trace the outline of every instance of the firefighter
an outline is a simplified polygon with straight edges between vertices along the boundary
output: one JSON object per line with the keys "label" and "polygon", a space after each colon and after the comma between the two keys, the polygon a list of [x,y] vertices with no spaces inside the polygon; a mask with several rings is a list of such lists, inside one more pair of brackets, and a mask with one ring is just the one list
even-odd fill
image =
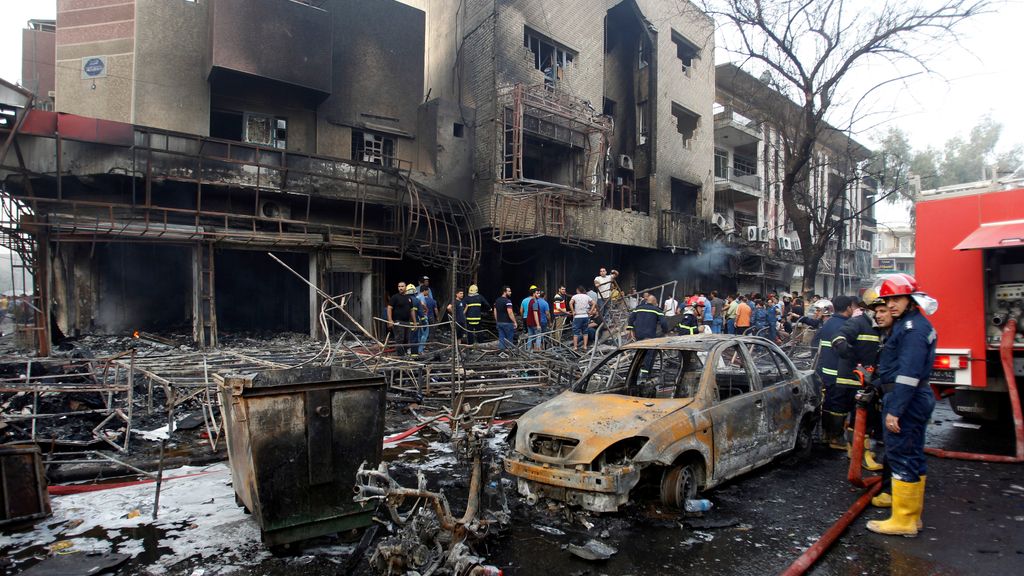
{"label": "firefighter", "polygon": [[480,293],[476,284],[469,286],[468,290],[469,294],[465,301],[465,313],[467,328],[467,343],[474,344],[480,340],[482,331],[481,326],[481,318],[485,308],[489,308],[490,306],[486,299]]}
{"label": "firefighter", "polygon": [[695,309],[691,306],[686,306],[677,323],[675,327],[676,332],[681,335],[693,335],[700,332],[700,323],[698,320]]}
{"label": "firefighter", "polygon": [[[823,440],[832,448],[839,450],[846,450],[845,433],[845,421],[846,413],[837,409],[833,411],[830,398],[834,395],[838,370],[838,358],[832,347],[832,340],[839,335],[840,330],[846,321],[846,317],[834,315],[836,308],[831,300],[819,299],[812,306],[815,316],[822,319],[823,323],[812,341],[812,345],[818,349],[816,372],[821,382],[824,401],[822,405],[822,428]],[[834,301],[846,308],[850,306],[850,299],[845,296],[840,296]]]}
{"label": "firefighter", "polygon": [[935,406],[935,399],[928,383],[934,361],[937,336],[936,332],[923,312],[934,313],[938,303],[919,290],[916,280],[908,274],[895,274],[882,277],[875,286],[880,298],[885,300],[894,319],[892,331],[882,348],[877,377],[885,392],[883,403],[885,454],[892,471],[892,497],[891,516],[886,521],[869,521],[866,528],[877,533],[891,535],[917,536],[923,507],[926,478],[926,460],[924,452],[925,428]]}
{"label": "firefighter", "polygon": [[[627,331],[638,341],[656,337],[659,325],[663,334],[667,334],[669,330],[668,322],[662,309],[653,295],[647,295],[633,310],[628,319]],[[655,354],[655,350],[646,350],[643,366],[640,371],[640,380],[646,378],[649,374],[653,365]]]}
{"label": "firefighter", "polygon": [[[893,323],[892,315],[884,301],[871,289],[874,296],[870,308],[874,315],[873,319],[880,332],[881,340],[883,344],[891,331]],[[868,424],[873,431],[873,435],[876,441],[881,441],[884,427],[881,405],[883,393],[878,379],[872,377],[869,382],[875,390],[877,400],[868,412],[869,416]],[[876,507],[886,508],[891,507],[892,502],[891,493],[891,470],[887,461],[883,457],[882,461],[883,465],[881,476],[881,488],[878,494],[871,499],[871,504]],[[877,373],[877,359],[875,369],[867,374]]]}
{"label": "firefighter", "polygon": [[[832,347],[838,358],[836,385],[826,410],[851,414],[856,404],[855,397],[858,390],[864,385],[863,378],[864,370],[875,365],[879,354],[881,338],[879,329],[867,311],[876,298],[876,293],[868,288],[860,301],[861,313],[852,315],[842,326],[838,335],[831,341]],[[864,454],[864,468],[871,471],[882,470],[882,465],[877,462],[872,451],[866,447]],[[847,423],[848,429],[852,428],[853,422],[851,417]],[[873,432],[875,426],[868,426]],[[856,373],[859,369],[860,375]]]}

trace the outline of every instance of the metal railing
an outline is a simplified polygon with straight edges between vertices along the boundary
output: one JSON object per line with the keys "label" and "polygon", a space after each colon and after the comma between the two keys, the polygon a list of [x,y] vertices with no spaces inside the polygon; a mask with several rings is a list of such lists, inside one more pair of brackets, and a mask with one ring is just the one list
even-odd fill
{"label": "metal railing", "polygon": [[741,170],[738,170],[734,167],[716,167],[715,172],[715,176],[716,180],[725,180],[746,186],[760,192],[762,189],[762,181],[761,177],[755,174],[751,174]]}
{"label": "metal railing", "polygon": [[696,250],[707,235],[707,227],[705,221],[694,215],[668,210],[662,210],[659,219],[659,246],[691,250]]}

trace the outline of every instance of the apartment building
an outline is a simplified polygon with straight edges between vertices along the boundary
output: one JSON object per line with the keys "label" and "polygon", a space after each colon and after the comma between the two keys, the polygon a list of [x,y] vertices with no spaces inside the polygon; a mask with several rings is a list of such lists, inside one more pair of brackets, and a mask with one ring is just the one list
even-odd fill
{"label": "apartment building", "polygon": [[52,20],[31,19],[22,32],[22,70],[21,85],[36,95],[35,107],[46,110],[52,110],[55,94],[55,76],[56,22]]}
{"label": "apartment building", "polygon": [[[732,64],[717,65],[714,146],[715,207],[712,217],[713,235],[724,239],[740,253],[740,267],[737,273],[739,290],[800,289],[803,278],[800,253],[801,245],[781,198],[784,169],[783,134],[778,125],[782,118],[797,111],[796,105],[762,81]],[[839,130],[829,128],[819,140],[806,184],[812,208],[819,212],[819,221],[841,226],[843,231],[832,239],[820,264],[814,286],[818,294],[852,293],[870,278],[872,248],[877,230],[873,207],[877,186],[873,178],[861,174],[860,165],[871,156],[871,151]]]}
{"label": "apartment building", "polygon": [[549,287],[591,279],[599,266],[620,268],[626,285],[649,286],[670,279],[686,280],[693,288],[699,280],[693,275],[683,275],[675,268],[683,254],[699,251],[714,200],[712,164],[714,77],[712,20],[689,4],[639,0],[588,2],[580,0],[499,2],[439,0],[429,6],[426,87],[432,95],[472,112],[473,147],[472,196],[479,208],[477,224],[484,236],[481,281],[497,283],[518,279],[520,292],[533,282]]}
{"label": "apartment building", "polygon": [[44,316],[37,321],[38,330],[68,334],[182,330],[204,345],[216,345],[218,333],[276,331],[319,332],[320,294],[267,255],[269,251],[300,275],[331,294],[349,293],[348,310],[369,327],[388,286],[422,272],[441,278],[451,269],[466,278],[478,267],[479,241],[470,224],[471,205],[429,188],[435,165],[419,159],[426,142],[447,143],[451,136],[417,132],[440,127],[441,106],[423,106],[425,15],[421,10],[393,0],[58,0],[55,28],[54,111],[29,110],[41,97],[5,82],[3,105],[16,130],[0,159],[5,205],[13,210],[2,227],[4,243],[34,265]]}
{"label": "apartment building", "polygon": [[878,274],[894,273],[899,272],[913,275],[915,270],[915,231],[913,227],[904,225],[892,226],[879,223],[878,233],[875,238],[874,255],[872,266],[873,273]]}

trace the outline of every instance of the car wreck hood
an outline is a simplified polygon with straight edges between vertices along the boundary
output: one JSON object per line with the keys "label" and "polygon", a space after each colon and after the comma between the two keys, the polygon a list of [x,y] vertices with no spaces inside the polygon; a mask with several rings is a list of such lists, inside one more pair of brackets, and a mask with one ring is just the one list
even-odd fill
{"label": "car wreck hood", "polygon": [[516,431],[516,451],[527,456],[536,457],[529,452],[530,435],[539,434],[579,440],[577,447],[563,459],[538,459],[568,465],[591,463],[602,451],[618,441],[636,436],[650,436],[653,431],[649,431],[659,419],[692,403],[693,398],[669,399],[650,399],[611,394],[582,394],[568,391],[530,410],[518,419]]}

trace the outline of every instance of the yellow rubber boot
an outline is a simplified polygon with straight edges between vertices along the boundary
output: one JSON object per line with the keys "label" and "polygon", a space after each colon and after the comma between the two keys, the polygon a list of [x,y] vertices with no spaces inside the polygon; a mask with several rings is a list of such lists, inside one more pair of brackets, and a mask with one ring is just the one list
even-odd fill
{"label": "yellow rubber boot", "polygon": [[917,528],[919,531],[923,529],[923,522],[922,518],[924,497],[926,485],[926,476],[920,476],[921,492],[920,496],[921,500],[918,507],[918,512],[916,522]]}
{"label": "yellow rubber boot", "polygon": [[885,492],[881,492],[871,499],[871,505],[879,508],[892,508],[892,498],[891,494]]}
{"label": "yellow rubber boot", "polygon": [[867,523],[867,529],[873,532],[885,535],[897,535],[909,537],[917,536],[918,531],[917,524],[920,514],[923,501],[923,483],[919,481],[911,483],[892,478],[892,513],[889,519],[882,521],[871,521]]}
{"label": "yellow rubber boot", "polygon": [[865,448],[863,456],[863,468],[869,471],[879,471],[884,467],[878,462],[877,462],[872,451]]}

